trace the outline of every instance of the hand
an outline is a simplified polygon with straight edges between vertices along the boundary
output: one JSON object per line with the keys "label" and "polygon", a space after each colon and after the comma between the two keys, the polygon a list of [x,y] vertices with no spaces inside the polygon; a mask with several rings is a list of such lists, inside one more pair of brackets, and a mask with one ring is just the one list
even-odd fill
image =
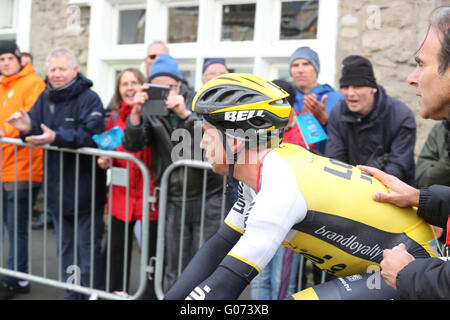
{"label": "hand", "polygon": [[110,163],[111,159],[110,157],[100,156],[97,160],[97,165],[98,163],[99,167],[105,170],[109,169],[110,167]]}
{"label": "hand", "polygon": [[144,104],[148,99],[148,95],[146,91],[145,90],[149,88],[146,86],[141,86],[141,87],[135,94],[133,102],[133,108],[129,116],[129,122],[133,125],[139,125],[140,121],[140,117],[142,110],[142,104]]}
{"label": "hand", "polygon": [[55,132],[43,124],[41,124],[41,128],[43,132],[41,135],[37,135],[26,137],[25,140],[28,143],[34,145],[39,146],[47,144],[51,144],[54,142],[55,138]]}
{"label": "hand", "polygon": [[192,113],[186,109],[185,100],[183,96],[175,93],[171,90],[165,102],[168,109],[173,111],[179,118],[184,120],[185,119]]}
{"label": "hand", "polygon": [[22,108],[18,112],[14,112],[6,121],[8,123],[12,126],[16,128],[18,130],[22,132],[27,132],[30,130],[31,126],[31,120],[27,112]]}
{"label": "hand", "polygon": [[388,174],[378,169],[372,167],[364,166],[358,166],[358,168],[370,174],[377,179],[387,187],[389,193],[384,193],[378,192],[373,195],[373,199],[378,202],[386,202],[391,203],[400,207],[418,206],[419,202],[420,191],[410,186],[402,181],[396,177]]}
{"label": "hand", "polygon": [[403,243],[392,249],[387,249],[383,251],[383,259],[380,264],[382,269],[381,274],[388,285],[396,289],[396,278],[398,273],[407,265],[416,259],[413,256],[407,252],[405,245]]}
{"label": "hand", "polygon": [[307,96],[304,97],[304,107],[303,111],[306,112],[311,112],[318,121],[322,124],[323,124],[327,121],[328,117],[328,115],[326,111],[326,106],[325,104],[327,99],[327,95],[323,95],[320,103],[317,99],[316,93],[311,95]]}

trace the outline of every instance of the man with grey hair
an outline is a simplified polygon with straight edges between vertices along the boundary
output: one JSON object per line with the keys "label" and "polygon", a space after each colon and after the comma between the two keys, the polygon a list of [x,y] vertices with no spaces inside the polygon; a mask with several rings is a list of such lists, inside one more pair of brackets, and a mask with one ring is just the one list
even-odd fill
{"label": "man with grey hair", "polygon": [[153,63],[162,53],[164,53],[168,54],[169,50],[165,43],[162,41],[153,41],[148,47],[147,54],[145,58],[144,57],[145,71],[144,75],[148,78],[150,70]]}
{"label": "man with grey hair", "polygon": [[[80,271],[79,283],[85,287],[102,288],[104,279],[101,267],[101,241],[104,228],[103,219],[103,212],[106,201],[106,176],[104,170],[95,170],[93,175],[92,160],[90,156],[65,153],[60,157],[60,151],[48,151],[44,178],[46,182],[47,190],[43,190],[47,198],[48,207],[53,216],[59,253],[62,259],[62,267],[63,280],[67,281],[74,271],[71,267],[76,264]],[[61,148],[75,149],[85,147],[96,147],[92,136],[103,132],[104,128],[102,103],[98,95],[90,89],[93,83],[79,72],[76,59],[70,48],[54,48],[49,54],[47,60],[47,70],[48,80],[46,88],[33,107],[28,113],[22,110],[13,114],[7,121],[21,132],[21,138],[30,144],[40,146],[47,144]],[[84,295],[73,292],[68,292],[66,299],[84,299]],[[91,249],[94,259],[94,271],[93,284],[90,283],[91,261]],[[91,244],[91,228],[94,228],[94,242]],[[78,256],[74,258],[74,245],[77,246]],[[96,190],[92,190],[92,180],[95,179]],[[74,195],[78,195],[78,199],[74,199]],[[74,237],[78,243],[74,244]]]}
{"label": "man with grey hair", "polygon": [[[419,98],[420,114],[423,118],[428,119],[450,121],[450,7],[444,7],[437,10],[431,22],[430,27],[415,57],[418,67],[408,76],[408,83],[416,88],[416,94]],[[404,299],[450,299],[450,260],[445,261],[437,258],[427,259],[415,259],[407,250],[404,244],[400,244],[397,248],[390,250],[384,250],[381,264],[383,277],[389,285],[396,289],[400,297]],[[361,169],[371,174],[385,184],[388,189],[388,193],[377,193],[373,195],[375,201],[392,203],[401,207],[413,206],[418,208],[417,214],[430,224],[444,228],[447,227],[447,250],[450,245],[450,187],[438,185],[417,189],[407,185],[394,177],[374,168],[366,167],[361,167]]]}

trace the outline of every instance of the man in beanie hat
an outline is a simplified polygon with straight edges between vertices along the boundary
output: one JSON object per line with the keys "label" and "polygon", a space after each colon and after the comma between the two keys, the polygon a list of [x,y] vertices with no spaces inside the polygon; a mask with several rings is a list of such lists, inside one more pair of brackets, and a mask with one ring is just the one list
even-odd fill
{"label": "man in beanie hat", "polygon": [[383,170],[393,175],[407,183],[413,186],[415,169],[414,156],[414,151],[416,135],[416,123],[413,113],[404,103],[389,96],[381,85],[377,84],[372,65],[369,60],[361,56],[351,55],[344,59],[340,87],[345,99],[332,110],[328,120],[328,138],[326,146],[326,156],[354,165],[363,164],[373,166]]}
{"label": "man in beanie hat", "polygon": [[221,58],[205,58],[202,70],[202,83],[204,84],[210,80],[220,75],[226,74],[230,72],[229,71],[226,65],[225,59]]}
{"label": "man in beanie hat", "polygon": [[[195,140],[194,125],[201,125],[200,118],[191,111],[190,100],[181,94],[182,75],[178,67],[178,63],[171,55],[163,53],[152,64],[149,75],[149,82],[153,84],[170,86],[170,92],[165,101],[169,113],[165,116],[147,114],[143,116],[142,112],[143,104],[149,99],[144,86],[135,94],[133,106],[128,122],[124,132],[123,146],[127,151],[136,152],[144,149],[148,146],[152,145],[152,168],[156,186],[160,186],[162,175],[167,167],[180,157],[180,143],[171,139],[175,130],[182,133],[181,141],[185,144],[190,136],[190,145],[182,146],[189,148],[188,152],[181,151],[184,160],[200,146],[201,133]],[[184,167],[180,167],[171,175],[166,212],[166,246],[164,280],[164,286],[168,288],[176,281],[178,273],[178,259],[182,209]],[[184,268],[199,248],[200,226],[200,210],[202,203],[203,170],[190,168],[187,174],[189,187],[186,196],[186,212],[184,240],[184,248],[182,268]],[[207,192],[205,206],[205,223],[203,236],[205,240],[212,236],[218,228],[221,222],[221,201],[223,181],[222,177],[216,174],[207,174]]]}
{"label": "man in beanie hat", "polygon": [[[31,153],[32,161],[30,174],[30,149],[26,147],[18,147],[8,144],[2,144],[2,163],[0,164],[2,173],[2,196],[4,200],[0,209],[3,215],[5,225],[1,224],[1,228],[6,227],[8,231],[10,247],[8,262],[8,269],[28,273],[28,212],[29,204],[33,205],[36,199],[42,179],[42,150],[33,148]],[[28,64],[22,67],[20,59],[21,53],[15,41],[4,40],[0,42],[0,73],[2,77],[0,83],[0,137],[19,138],[19,131],[10,125],[6,121],[12,114],[20,110],[29,111],[32,107],[45,87],[45,84],[34,71],[32,65]],[[29,291],[29,283],[6,275],[0,283],[0,299],[9,299],[17,292],[25,293]],[[29,198],[30,186],[29,181],[31,173],[31,199]],[[15,218],[15,204],[17,204],[17,215]]]}
{"label": "man in beanie hat", "polygon": [[[328,117],[331,110],[343,97],[341,93],[337,92],[328,84],[318,84],[318,78],[320,71],[320,62],[318,54],[309,47],[300,47],[291,55],[289,63],[290,67],[290,71],[296,90],[296,100],[293,106],[297,114],[308,113],[312,113],[322,126],[325,131]],[[315,144],[314,150],[323,154],[325,151],[325,140]]]}

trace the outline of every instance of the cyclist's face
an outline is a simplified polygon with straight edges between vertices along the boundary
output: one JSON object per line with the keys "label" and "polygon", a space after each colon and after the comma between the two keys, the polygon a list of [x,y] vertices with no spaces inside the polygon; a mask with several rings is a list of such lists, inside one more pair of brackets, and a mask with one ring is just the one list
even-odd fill
{"label": "cyclist's face", "polygon": [[205,152],[205,156],[207,160],[211,165],[214,172],[218,174],[225,175],[228,173],[228,166],[226,163],[226,157],[222,139],[221,135],[218,130],[207,124],[204,120],[202,126],[203,130],[203,134],[201,142],[201,147]]}

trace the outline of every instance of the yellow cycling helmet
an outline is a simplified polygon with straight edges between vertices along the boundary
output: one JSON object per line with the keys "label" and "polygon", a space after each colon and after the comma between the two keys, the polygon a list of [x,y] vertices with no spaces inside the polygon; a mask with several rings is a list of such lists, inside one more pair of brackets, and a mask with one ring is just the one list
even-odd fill
{"label": "yellow cycling helmet", "polygon": [[270,132],[277,129],[279,133],[288,124],[291,107],[286,99],[289,95],[288,93],[273,83],[261,77],[255,75],[243,73],[231,73],[216,77],[205,84],[199,91],[194,98],[192,105],[195,112],[203,116],[203,119],[216,128],[226,134],[241,140],[248,141],[253,137],[257,137],[262,135],[271,136]]}

